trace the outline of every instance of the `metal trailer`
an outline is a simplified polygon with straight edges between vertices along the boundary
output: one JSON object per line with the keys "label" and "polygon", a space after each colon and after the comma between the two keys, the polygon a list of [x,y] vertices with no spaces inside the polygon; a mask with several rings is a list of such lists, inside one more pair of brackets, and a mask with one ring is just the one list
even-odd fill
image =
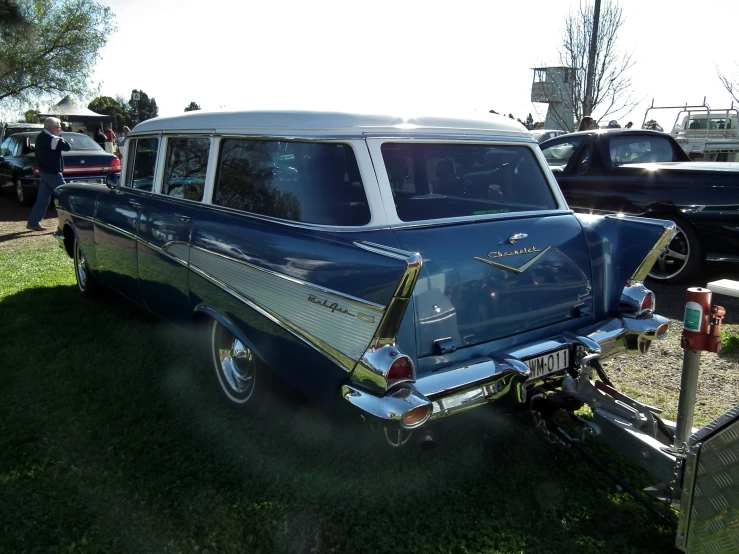
{"label": "metal trailer", "polygon": [[[532,399],[532,412],[539,428],[552,440],[563,442],[577,449],[646,507],[674,526],[674,519],[657,510],[654,504],[614,475],[582,447],[583,439],[596,435],[655,477],[660,483],[643,491],[678,511],[676,547],[689,554],[739,554],[739,404],[700,430],[692,429],[701,351],[719,352],[720,346],[720,327],[724,314],[723,307],[712,305],[712,292],[739,297],[739,282],[722,279],[704,288],[688,288],[684,326],[681,341],[684,353],[677,421],[673,422],[661,418],[659,409],[639,402],[615,390],[600,366],[597,352],[585,357],[580,375],[566,377],[561,390],[547,397]],[[551,416],[561,407],[580,424],[581,437],[573,439]],[[574,415],[572,405],[589,404],[593,413],[593,420],[585,420]]]}

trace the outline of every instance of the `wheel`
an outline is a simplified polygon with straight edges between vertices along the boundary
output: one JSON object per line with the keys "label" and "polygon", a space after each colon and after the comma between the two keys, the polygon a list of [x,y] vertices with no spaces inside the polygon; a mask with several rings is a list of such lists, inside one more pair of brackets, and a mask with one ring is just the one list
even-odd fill
{"label": "wheel", "polygon": [[91,274],[84,253],[78,240],[75,238],[73,254],[73,257],[77,287],[80,294],[87,297],[92,297],[97,296],[100,291],[99,285],[95,279]]}
{"label": "wheel", "polygon": [[676,283],[688,280],[696,276],[702,267],[703,257],[702,249],[697,236],[690,224],[677,218],[672,221],[677,225],[676,233],[670,242],[663,250],[648,276],[655,280],[667,283]]}
{"label": "wheel", "polygon": [[211,345],[214,368],[221,391],[229,405],[236,410],[254,417],[260,417],[266,414],[272,403],[272,374],[247,346],[224,326],[215,320],[212,325],[211,338]]}
{"label": "wheel", "polygon": [[15,177],[13,182],[17,199],[20,204],[24,206],[28,206],[32,204],[35,197],[31,194],[27,193],[25,188],[18,177]]}

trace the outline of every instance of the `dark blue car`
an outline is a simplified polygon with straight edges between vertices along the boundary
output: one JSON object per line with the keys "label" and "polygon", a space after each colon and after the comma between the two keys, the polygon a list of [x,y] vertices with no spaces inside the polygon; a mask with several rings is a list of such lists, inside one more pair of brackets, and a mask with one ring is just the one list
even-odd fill
{"label": "dark blue car", "polygon": [[378,423],[392,445],[406,443],[412,431],[453,414],[490,403],[525,406],[532,398],[560,387],[605,357],[626,350],[642,352],[667,332],[667,320],[654,314],[654,296],[641,282],[674,232],[674,223],[639,218],[575,215],[568,207],[534,139],[519,123],[489,114],[463,119],[315,112],[194,113],[142,122],[129,135],[120,183],[107,185],[66,184],[58,192],[59,227],[55,235],[74,261],[79,292],[91,296],[102,286],[116,291],[168,321],[194,327],[208,339],[216,380],[228,404],[254,415],[270,408],[278,387],[290,386],[316,401],[339,405],[364,420]]}

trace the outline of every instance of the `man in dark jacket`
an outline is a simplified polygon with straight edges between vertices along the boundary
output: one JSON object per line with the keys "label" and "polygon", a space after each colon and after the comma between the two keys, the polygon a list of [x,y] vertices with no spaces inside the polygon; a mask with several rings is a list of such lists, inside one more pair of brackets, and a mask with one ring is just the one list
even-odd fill
{"label": "man in dark jacket", "polygon": [[38,191],[35,203],[30,212],[27,227],[35,231],[42,231],[46,229],[39,224],[47,209],[54,190],[65,182],[62,175],[64,164],[62,156],[62,152],[71,150],[71,146],[60,136],[61,130],[61,120],[50,116],[44,122],[44,129],[37,137],[35,143],[35,158],[39,173]]}

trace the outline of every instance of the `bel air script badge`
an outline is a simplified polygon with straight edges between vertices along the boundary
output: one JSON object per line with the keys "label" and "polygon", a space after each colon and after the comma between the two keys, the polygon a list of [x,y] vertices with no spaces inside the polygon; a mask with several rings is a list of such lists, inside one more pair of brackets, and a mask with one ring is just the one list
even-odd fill
{"label": "bel air script badge", "polygon": [[[551,246],[547,246],[543,251],[533,246],[526,248],[505,252],[496,251],[488,253],[488,258],[473,257],[476,260],[491,265],[491,266],[518,274],[521,274],[533,265],[537,261],[548,252]],[[514,267],[502,264],[492,260],[525,254],[537,253],[535,256],[519,267]]]}

